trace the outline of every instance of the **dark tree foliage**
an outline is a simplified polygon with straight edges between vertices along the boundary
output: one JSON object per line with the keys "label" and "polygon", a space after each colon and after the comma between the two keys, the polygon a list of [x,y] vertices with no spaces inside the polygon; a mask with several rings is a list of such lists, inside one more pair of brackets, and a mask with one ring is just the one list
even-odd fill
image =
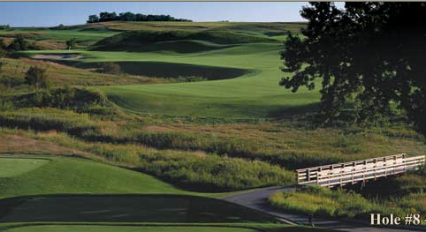
{"label": "dark tree foliage", "polygon": [[15,39],[10,43],[7,49],[11,51],[17,51],[28,50],[29,45],[27,41],[25,40],[23,36],[19,35],[17,35]]}
{"label": "dark tree foliage", "polygon": [[66,45],[68,49],[74,49],[77,45],[77,39],[75,38],[71,38],[73,39],[70,39],[66,41]]}
{"label": "dark tree foliage", "polygon": [[12,42],[7,46],[5,50],[11,52],[29,50],[36,50],[40,49],[34,44],[28,42],[23,36],[18,34]]}
{"label": "dark tree foliage", "polygon": [[11,29],[10,25],[6,24],[8,25],[0,25],[0,30],[10,30]]}
{"label": "dark tree foliage", "polygon": [[99,17],[96,15],[89,15],[87,22],[88,23],[95,23],[99,22]]}
{"label": "dark tree foliage", "polygon": [[7,55],[7,51],[5,50],[0,46],[0,58],[2,58],[6,56]]}
{"label": "dark tree foliage", "polygon": [[283,71],[293,73],[281,80],[280,85],[290,89],[295,92],[302,86],[306,86],[310,89],[315,88],[315,80],[321,78],[322,84],[321,95],[322,109],[320,115],[324,116],[323,120],[330,120],[340,114],[347,100],[352,99],[356,102],[357,120],[371,120],[380,115],[385,115],[391,112],[391,104],[396,103],[401,109],[405,110],[410,118],[418,127],[422,133],[426,134],[426,35],[426,3],[398,3],[390,2],[380,3],[376,2],[346,3],[344,9],[339,9],[329,2],[313,3],[302,9],[301,15],[309,21],[307,28],[302,30],[303,38],[290,34],[288,39],[285,43],[286,49],[282,52],[281,57],[284,61]]}
{"label": "dark tree foliage", "polygon": [[100,12],[99,17],[96,15],[90,15],[87,21],[87,23],[107,22],[108,21],[191,21],[191,20],[175,18],[169,15],[152,15],[136,14],[129,12],[125,12],[118,15],[114,12]]}
{"label": "dark tree foliage", "polygon": [[36,90],[43,89],[48,89],[50,86],[50,82],[48,78],[47,71],[48,70],[35,66],[29,68],[25,76],[25,83],[36,88]]}
{"label": "dark tree foliage", "polygon": [[119,74],[121,72],[121,68],[119,64],[113,63],[100,63],[99,65],[98,72],[102,73],[113,74]]}

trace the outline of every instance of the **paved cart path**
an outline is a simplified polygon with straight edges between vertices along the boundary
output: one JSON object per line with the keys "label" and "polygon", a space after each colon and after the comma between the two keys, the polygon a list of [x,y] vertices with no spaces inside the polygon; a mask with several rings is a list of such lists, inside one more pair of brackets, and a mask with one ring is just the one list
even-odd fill
{"label": "paved cart path", "polygon": [[[270,207],[267,203],[267,198],[276,192],[281,191],[286,192],[291,191],[296,189],[293,187],[269,187],[235,195],[226,197],[223,199],[246,207],[247,207],[262,211],[275,216],[285,222],[289,223],[305,225],[309,225],[308,216],[299,215],[288,213],[281,212]],[[362,225],[356,224],[353,222],[346,222],[340,221],[314,218],[313,221],[314,225],[320,227],[333,229],[341,231],[360,232],[397,232],[422,231],[426,231],[426,228],[421,228],[417,227],[416,229],[400,228],[396,229],[392,228],[384,228],[372,227],[367,224]]]}

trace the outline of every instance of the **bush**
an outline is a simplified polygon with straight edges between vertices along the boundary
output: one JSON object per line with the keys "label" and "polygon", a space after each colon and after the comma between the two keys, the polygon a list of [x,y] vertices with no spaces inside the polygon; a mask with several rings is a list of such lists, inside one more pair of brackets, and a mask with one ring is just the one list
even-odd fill
{"label": "bush", "polygon": [[15,104],[21,108],[30,107],[46,107],[72,110],[81,113],[85,113],[107,115],[111,115],[116,114],[117,109],[100,93],[86,89],[70,87],[69,85],[64,87],[41,91],[34,93],[19,95],[13,97],[12,100],[17,103]]}
{"label": "bush", "polygon": [[25,77],[25,81],[28,85],[33,86],[37,89],[35,90],[42,89],[48,89],[51,85],[47,75],[47,70],[40,67],[34,66],[32,67],[30,67],[26,73]]}
{"label": "bush", "polygon": [[39,50],[39,47],[34,44],[29,43],[27,40],[25,40],[23,36],[18,34],[15,39],[11,42],[7,48],[8,51],[12,51],[13,52],[17,51],[32,50]]}
{"label": "bush", "polygon": [[121,66],[115,63],[100,63],[99,65],[98,72],[102,73],[113,74],[119,74],[121,71]]}

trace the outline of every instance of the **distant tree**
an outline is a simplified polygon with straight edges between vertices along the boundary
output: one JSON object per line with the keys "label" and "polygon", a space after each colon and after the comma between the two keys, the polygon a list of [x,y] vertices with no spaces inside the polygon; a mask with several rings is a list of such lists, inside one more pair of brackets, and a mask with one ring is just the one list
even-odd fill
{"label": "distant tree", "polygon": [[340,9],[330,2],[318,2],[302,9],[301,15],[309,21],[306,29],[302,30],[303,38],[289,34],[281,58],[285,61],[283,70],[289,74],[281,80],[281,85],[295,92],[302,86],[306,86],[310,89],[315,88],[315,81],[320,77],[322,82],[321,97],[322,108],[321,113],[324,120],[330,120],[340,115],[347,100],[354,99],[357,107],[356,112],[358,120],[374,120],[376,116],[386,115],[391,112],[393,102],[405,111],[421,132],[426,136],[426,64],[426,21],[424,17],[426,13],[426,3],[422,2],[415,3],[401,2],[346,2],[344,9]]}
{"label": "distant tree", "polygon": [[47,73],[47,70],[36,66],[34,66],[29,68],[25,76],[25,81],[27,84],[36,88],[36,90],[43,89],[48,89],[50,86],[50,84]]}
{"label": "distant tree", "polygon": [[124,13],[120,13],[118,18],[123,21],[135,21],[136,19],[136,15],[130,12],[126,12]]}
{"label": "distant tree", "polygon": [[175,18],[169,15],[152,15],[136,14],[129,12],[125,12],[121,13],[118,15],[114,12],[100,12],[99,17],[96,15],[90,15],[87,21],[87,23],[105,22],[110,21],[191,21],[191,20]]}
{"label": "distant tree", "polygon": [[90,15],[87,21],[87,23],[95,23],[99,22],[99,17],[96,15]]}
{"label": "distant tree", "polygon": [[0,30],[9,30],[10,29],[10,25],[0,25]]}
{"label": "distant tree", "polygon": [[56,27],[51,28],[53,29],[60,30],[66,30],[67,28],[68,27],[62,24],[60,24]]}
{"label": "distant tree", "polygon": [[100,14],[99,21],[102,22],[118,20],[117,14],[114,12],[101,12]]}
{"label": "distant tree", "polygon": [[66,44],[67,48],[70,50],[76,47],[77,43],[77,42],[76,38],[73,38],[68,40],[67,39]]}

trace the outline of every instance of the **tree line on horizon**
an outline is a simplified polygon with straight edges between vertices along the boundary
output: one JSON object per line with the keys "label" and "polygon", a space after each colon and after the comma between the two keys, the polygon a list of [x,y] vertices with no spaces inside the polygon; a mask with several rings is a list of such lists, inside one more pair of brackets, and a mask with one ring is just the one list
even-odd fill
{"label": "tree line on horizon", "polygon": [[116,12],[102,12],[98,14],[100,15],[90,15],[88,18],[87,23],[107,22],[108,21],[174,21],[187,22],[191,22],[192,20],[177,18],[175,18],[169,15],[153,15],[149,14],[147,15],[138,13],[136,14],[130,12],[126,12],[117,14]]}

